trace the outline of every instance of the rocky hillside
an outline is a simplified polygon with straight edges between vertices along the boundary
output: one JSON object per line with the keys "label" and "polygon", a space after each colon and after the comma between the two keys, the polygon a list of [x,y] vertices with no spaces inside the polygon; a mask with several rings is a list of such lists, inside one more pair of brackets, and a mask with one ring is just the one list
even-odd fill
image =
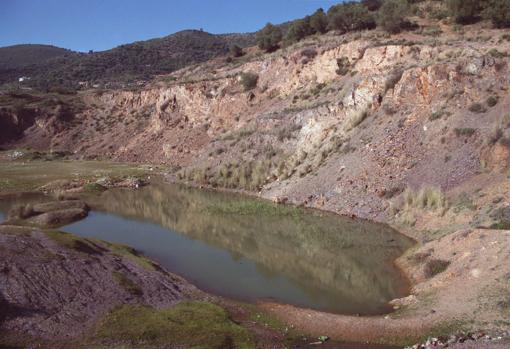
{"label": "rocky hillside", "polygon": [[[414,224],[412,210],[422,208],[437,214],[447,208],[445,193],[457,196],[480,181],[482,187],[496,183],[482,178],[505,178],[499,173],[507,168],[510,152],[507,138],[509,94],[507,90],[509,79],[507,52],[510,48],[507,32],[476,23],[459,32],[446,25],[425,27],[420,30],[390,36],[377,30],[341,35],[333,33],[312,37],[275,53],[261,55],[257,50],[231,63],[219,59],[160,78],[141,90],[88,91],[75,96],[33,96],[6,94],[2,96],[2,122],[19,131],[3,135],[4,146],[71,151],[79,158],[111,158],[121,161],[167,163],[175,178],[203,185],[260,192],[265,197],[319,207],[346,214],[386,221],[399,212],[403,221]],[[470,223],[477,225],[483,223],[481,218]]]}

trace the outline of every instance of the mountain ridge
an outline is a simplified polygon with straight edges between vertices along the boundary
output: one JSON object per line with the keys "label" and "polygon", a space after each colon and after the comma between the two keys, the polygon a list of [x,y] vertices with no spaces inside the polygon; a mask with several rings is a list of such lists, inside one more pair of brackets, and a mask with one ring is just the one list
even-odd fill
{"label": "mountain ridge", "polygon": [[[155,75],[169,73],[191,64],[200,63],[228,53],[230,46],[235,45],[245,47],[255,44],[256,33],[243,33],[213,34],[197,30],[183,30],[167,36],[120,45],[109,50],[85,53],[73,51],[48,45],[17,45],[0,48],[0,84],[15,83],[20,76],[30,76],[29,86],[44,90],[52,86],[62,86],[68,88],[76,88],[78,82],[83,81],[94,83],[117,83],[133,82],[137,80],[148,80]],[[25,59],[26,46],[30,48],[29,54],[32,59]],[[47,54],[49,47],[55,54]]]}

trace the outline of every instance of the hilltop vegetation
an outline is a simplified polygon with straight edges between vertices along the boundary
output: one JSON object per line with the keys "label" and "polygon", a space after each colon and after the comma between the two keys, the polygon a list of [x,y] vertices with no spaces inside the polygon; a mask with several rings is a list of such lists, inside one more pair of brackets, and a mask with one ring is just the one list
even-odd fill
{"label": "hilltop vegetation", "polygon": [[113,88],[140,85],[157,75],[170,73],[179,69],[231,53],[229,60],[243,56],[243,48],[257,43],[260,49],[269,52],[291,45],[313,35],[319,35],[332,31],[340,35],[351,32],[373,29],[379,27],[390,33],[397,33],[403,30],[414,30],[420,27],[408,20],[409,15],[425,18],[445,19],[449,17],[453,21],[459,24],[469,24],[485,19],[490,20],[496,28],[510,27],[510,0],[443,0],[430,2],[427,8],[418,5],[426,1],[418,0],[361,0],[342,3],[333,6],[326,11],[319,9],[309,16],[279,25],[268,24],[257,33],[214,35],[202,31],[190,30],[184,31],[162,38],[122,45],[110,50],[99,52],[79,53],[50,46],[38,45],[22,45],[0,48],[0,86],[12,87],[20,76],[28,76],[32,79],[23,84],[42,91],[47,91],[56,87],[74,90],[93,86]]}
{"label": "hilltop vegetation", "polygon": [[376,28],[378,26],[390,33],[396,33],[406,29],[416,29],[417,26],[408,21],[407,17],[412,14],[424,18],[433,16],[440,20],[449,16],[458,24],[470,24],[485,19],[491,20],[495,28],[510,27],[510,0],[441,0],[430,3],[428,8],[418,7],[426,0],[362,0],[360,1],[349,1],[332,6],[325,14],[323,9],[319,9],[312,15],[290,22],[288,30],[284,37],[281,29],[268,23],[264,29],[258,33],[258,43],[260,48],[269,52],[274,51],[283,39],[283,45],[292,44],[314,34],[323,34],[329,31],[334,30],[342,34],[350,32]]}
{"label": "hilltop vegetation", "polygon": [[72,51],[49,45],[29,45],[17,45],[0,48],[0,71],[19,68],[24,66],[44,63],[49,60],[66,55],[74,55]]}
{"label": "hilltop vegetation", "polygon": [[[167,37],[123,45],[107,51],[84,53],[78,53],[65,50],[66,55],[56,55],[52,59],[35,62],[24,57],[30,52],[10,47],[0,49],[9,53],[9,57],[22,63],[15,65],[0,66],[0,85],[15,82],[19,76],[28,76],[32,79],[27,82],[28,86],[44,91],[58,86],[70,89],[77,89],[79,82],[88,82],[89,87],[95,84],[117,87],[140,80],[146,81],[156,75],[171,72],[189,65],[203,62],[218,56],[227,54],[231,45],[237,44],[243,47],[254,43],[254,34],[238,34],[216,35],[194,30],[189,30],[176,33]],[[0,50],[0,57],[6,56]],[[42,54],[37,53],[36,57]]]}

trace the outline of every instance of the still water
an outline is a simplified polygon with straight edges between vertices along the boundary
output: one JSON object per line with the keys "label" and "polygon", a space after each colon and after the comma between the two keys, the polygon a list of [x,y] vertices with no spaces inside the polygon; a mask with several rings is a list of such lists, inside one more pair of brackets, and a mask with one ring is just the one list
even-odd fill
{"label": "still water", "polygon": [[61,229],[78,235],[130,245],[201,288],[216,294],[244,301],[252,301],[268,299],[304,307],[344,314],[379,314],[389,311],[387,301],[406,295],[408,284],[392,262],[414,243],[409,239],[386,226],[315,211],[285,206],[277,206],[267,202],[236,195],[193,189],[160,183],[156,183],[138,190],[111,190],[87,199],[93,210],[87,219]]}

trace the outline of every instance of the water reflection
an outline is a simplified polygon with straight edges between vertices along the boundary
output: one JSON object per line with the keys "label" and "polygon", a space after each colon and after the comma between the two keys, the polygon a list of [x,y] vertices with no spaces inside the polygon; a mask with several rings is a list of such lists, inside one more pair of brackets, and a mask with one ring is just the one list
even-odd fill
{"label": "water reflection", "polygon": [[353,220],[334,215],[296,209],[276,209],[269,204],[238,196],[157,183],[136,191],[126,190],[111,190],[87,200],[95,210],[90,217],[64,229],[78,234],[129,244],[161,262],[165,267],[187,278],[203,288],[219,294],[243,300],[270,298],[301,306],[349,314],[377,314],[388,310],[387,301],[405,294],[407,284],[391,262],[413,243],[387,226]]}

